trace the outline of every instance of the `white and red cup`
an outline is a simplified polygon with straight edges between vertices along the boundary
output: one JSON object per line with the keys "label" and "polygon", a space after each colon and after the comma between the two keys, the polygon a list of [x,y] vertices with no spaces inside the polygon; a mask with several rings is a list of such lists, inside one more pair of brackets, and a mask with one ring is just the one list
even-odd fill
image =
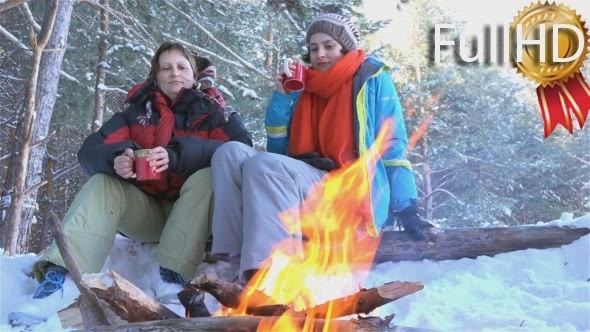
{"label": "white and red cup", "polygon": [[[283,60],[283,69],[284,73],[283,78],[283,85],[284,89],[288,92],[297,91],[303,90],[305,86],[305,68],[303,64],[299,61],[294,61],[288,57]],[[292,63],[295,67],[294,70],[290,70],[290,66]]]}
{"label": "white and red cup", "polygon": [[162,174],[155,172],[157,168],[156,166],[150,166],[148,161],[146,159],[149,155],[149,149],[138,150],[134,151],[135,161],[136,180],[140,181],[144,181],[157,180],[161,179]]}

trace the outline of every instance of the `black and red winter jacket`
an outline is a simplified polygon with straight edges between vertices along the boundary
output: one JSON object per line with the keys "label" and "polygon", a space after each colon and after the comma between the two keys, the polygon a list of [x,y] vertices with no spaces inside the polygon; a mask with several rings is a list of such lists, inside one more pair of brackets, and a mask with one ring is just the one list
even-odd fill
{"label": "black and red winter jacket", "polygon": [[[161,180],[140,182],[130,178],[126,179],[148,194],[161,201],[175,201],[178,197],[180,188],[188,177],[198,170],[210,166],[212,154],[223,142],[238,141],[253,146],[251,137],[237,112],[230,113],[216,101],[202,92],[189,89],[182,90],[173,103],[149,82],[144,82],[132,89],[128,95],[127,101],[130,103],[126,110],[117,113],[103,125],[99,131],[88,136],[78,152],[78,159],[84,172],[91,176],[98,173],[102,173],[118,177],[113,167],[115,158],[123,153],[126,148],[134,150],[164,146],[169,153],[169,166]],[[170,120],[170,126],[165,126],[166,119]]]}

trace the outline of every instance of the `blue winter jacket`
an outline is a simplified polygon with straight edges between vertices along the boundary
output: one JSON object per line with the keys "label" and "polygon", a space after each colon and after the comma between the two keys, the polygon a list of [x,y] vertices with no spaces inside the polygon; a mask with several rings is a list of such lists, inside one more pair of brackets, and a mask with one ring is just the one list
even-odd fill
{"label": "blue winter jacket", "polygon": [[[417,197],[416,187],[411,164],[405,158],[407,146],[407,134],[403,119],[403,113],[395,87],[385,65],[376,59],[368,57],[358,70],[353,79],[354,117],[354,131],[357,156],[362,156],[374,142],[382,125],[386,119],[393,118],[393,131],[389,147],[386,152],[376,164],[375,176],[371,185],[371,203],[373,214],[373,230],[369,230],[372,235],[378,235],[388,219],[392,217],[392,212],[401,211],[410,204],[410,200]],[[267,109],[265,123],[267,134],[267,151],[289,156],[289,131],[293,113],[300,93],[285,94],[274,91]]]}

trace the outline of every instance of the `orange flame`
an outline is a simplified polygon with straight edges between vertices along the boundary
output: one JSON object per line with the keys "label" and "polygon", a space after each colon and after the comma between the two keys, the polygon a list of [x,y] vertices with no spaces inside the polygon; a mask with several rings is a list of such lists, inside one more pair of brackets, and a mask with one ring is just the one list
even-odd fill
{"label": "orange flame", "polygon": [[[230,313],[232,315],[242,315],[246,313],[246,309],[260,303],[255,297],[255,293],[261,291],[269,295],[274,303],[288,305],[291,309],[278,318],[263,319],[259,325],[258,330],[303,331],[313,331],[315,317],[326,317],[323,327],[324,332],[330,330],[329,318],[338,317],[339,308],[329,300],[358,291],[361,281],[355,278],[365,278],[370,267],[380,238],[368,236],[375,233],[372,222],[372,214],[370,210],[371,181],[376,163],[387,147],[392,136],[392,121],[387,121],[380,132],[374,145],[358,160],[326,176],[322,182],[314,186],[301,206],[282,212],[279,216],[291,234],[301,234],[304,240],[295,242],[302,248],[300,256],[289,254],[295,240],[288,240],[275,247],[272,255],[250,282],[247,287],[253,291],[242,295],[240,307]],[[301,317],[305,317],[305,324],[301,324]],[[299,318],[298,325],[294,318]]]}

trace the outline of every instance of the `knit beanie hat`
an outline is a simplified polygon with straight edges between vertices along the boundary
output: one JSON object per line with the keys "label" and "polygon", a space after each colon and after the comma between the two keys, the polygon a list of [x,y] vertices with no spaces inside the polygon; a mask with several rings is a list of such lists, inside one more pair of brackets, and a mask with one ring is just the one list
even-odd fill
{"label": "knit beanie hat", "polygon": [[360,34],[358,30],[349,19],[337,14],[327,13],[328,14],[323,14],[311,22],[307,30],[306,39],[307,44],[309,44],[311,36],[316,33],[321,32],[325,33],[333,37],[345,50],[350,51],[359,49],[360,45]]}

